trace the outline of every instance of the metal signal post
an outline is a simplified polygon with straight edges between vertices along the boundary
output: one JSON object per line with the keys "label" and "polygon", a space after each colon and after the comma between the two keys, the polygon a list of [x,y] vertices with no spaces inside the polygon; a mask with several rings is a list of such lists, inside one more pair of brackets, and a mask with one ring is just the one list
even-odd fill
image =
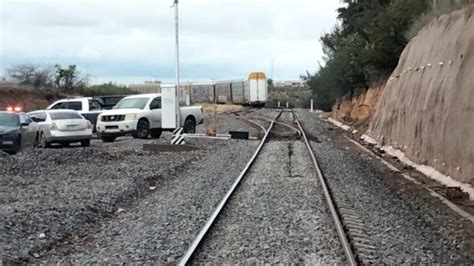
{"label": "metal signal post", "polygon": [[180,128],[180,115],[179,98],[180,78],[180,73],[179,52],[179,19],[178,0],[174,0],[175,16],[175,21],[176,41],[176,88],[175,92],[176,102],[176,113],[175,111],[177,126],[176,124],[176,128]]}

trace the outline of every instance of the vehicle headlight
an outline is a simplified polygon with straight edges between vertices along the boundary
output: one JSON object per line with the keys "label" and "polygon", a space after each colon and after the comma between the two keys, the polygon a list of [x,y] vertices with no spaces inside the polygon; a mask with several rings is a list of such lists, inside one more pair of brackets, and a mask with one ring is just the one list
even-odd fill
{"label": "vehicle headlight", "polygon": [[137,118],[137,114],[135,113],[130,113],[125,115],[125,120],[133,120]]}

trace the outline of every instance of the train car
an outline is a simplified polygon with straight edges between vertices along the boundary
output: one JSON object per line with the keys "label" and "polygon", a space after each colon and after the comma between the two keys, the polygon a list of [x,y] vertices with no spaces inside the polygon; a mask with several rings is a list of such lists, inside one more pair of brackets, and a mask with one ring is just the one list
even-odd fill
{"label": "train car", "polygon": [[214,102],[214,96],[215,84],[213,83],[194,83],[192,84],[191,85],[191,102],[194,103],[210,102]]}
{"label": "train car", "polygon": [[267,79],[265,73],[261,72],[253,72],[249,74],[249,76],[247,85],[249,92],[249,104],[253,106],[264,106],[267,100],[268,89],[267,84]]}
{"label": "train car", "polygon": [[191,83],[189,82],[183,82],[185,83],[180,83],[180,88],[178,91],[178,96],[179,102],[182,106],[183,105],[187,104],[188,100],[187,102],[188,96],[190,99]]}
{"label": "train car", "polygon": [[250,105],[250,82],[248,79],[244,81],[244,90],[245,100],[244,105]]}
{"label": "train car", "polygon": [[231,81],[217,81],[215,87],[216,102],[219,103],[233,103],[232,98],[231,85]]}
{"label": "train car", "polygon": [[161,83],[146,83],[144,84],[133,84],[128,86],[129,89],[134,92],[142,94],[155,93],[161,93]]}
{"label": "train car", "polygon": [[267,100],[268,89],[267,84],[267,78],[263,72],[251,72],[247,79],[220,81],[213,83],[195,83],[185,82],[180,85],[179,93],[178,94],[180,103],[188,103],[189,97],[191,103],[212,103],[214,102],[223,104],[224,103],[229,103],[255,106],[260,107],[264,106]]}
{"label": "train car", "polygon": [[245,81],[243,80],[234,80],[231,82],[232,102],[235,104],[239,104],[243,105],[247,104],[248,98],[248,93],[246,94],[244,90],[245,88]]}

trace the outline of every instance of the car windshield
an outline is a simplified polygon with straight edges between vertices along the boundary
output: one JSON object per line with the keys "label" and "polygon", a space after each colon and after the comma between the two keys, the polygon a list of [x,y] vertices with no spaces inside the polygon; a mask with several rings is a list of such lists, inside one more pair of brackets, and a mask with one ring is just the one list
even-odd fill
{"label": "car windshield", "polygon": [[19,124],[19,116],[15,114],[5,113],[0,113],[0,126],[18,126]]}
{"label": "car windshield", "polygon": [[132,109],[130,108],[144,109],[149,99],[150,98],[128,98],[120,100],[116,105],[115,105],[113,109]]}
{"label": "car windshield", "polygon": [[82,117],[80,114],[73,112],[51,112],[50,115],[51,119],[54,120],[59,120],[76,119],[82,119]]}

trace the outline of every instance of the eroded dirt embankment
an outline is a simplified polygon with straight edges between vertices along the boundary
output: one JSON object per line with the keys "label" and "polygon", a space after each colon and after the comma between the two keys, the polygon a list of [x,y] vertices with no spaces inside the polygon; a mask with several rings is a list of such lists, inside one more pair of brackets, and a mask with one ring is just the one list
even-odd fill
{"label": "eroded dirt embankment", "polygon": [[0,84],[0,109],[10,106],[14,107],[19,106],[26,112],[45,108],[51,103],[62,97],[56,94],[49,94],[39,89],[27,86],[13,85]]}
{"label": "eroded dirt embankment", "polygon": [[397,67],[388,81],[377,105],[375,114],[366,133],[383,145],[391,146],[405,153],[408,158],[419,164],[430,166],[458,181],[474,185],[474,40],[474,5],[437,18],[420,30],[417,36],[412,39],[403,52]]}
{"label": "eroded dirt embankment", "polygon": [[375,112],[375,107],[379,100],[384,88],[384,84],[374,84],[366,91],[357,96],[351,98],[349,97],[345,97],[341,99],[333,106],[331,114],[332,118],[340,121],[350,125],[358,129],[366,127],[373,116]]}

